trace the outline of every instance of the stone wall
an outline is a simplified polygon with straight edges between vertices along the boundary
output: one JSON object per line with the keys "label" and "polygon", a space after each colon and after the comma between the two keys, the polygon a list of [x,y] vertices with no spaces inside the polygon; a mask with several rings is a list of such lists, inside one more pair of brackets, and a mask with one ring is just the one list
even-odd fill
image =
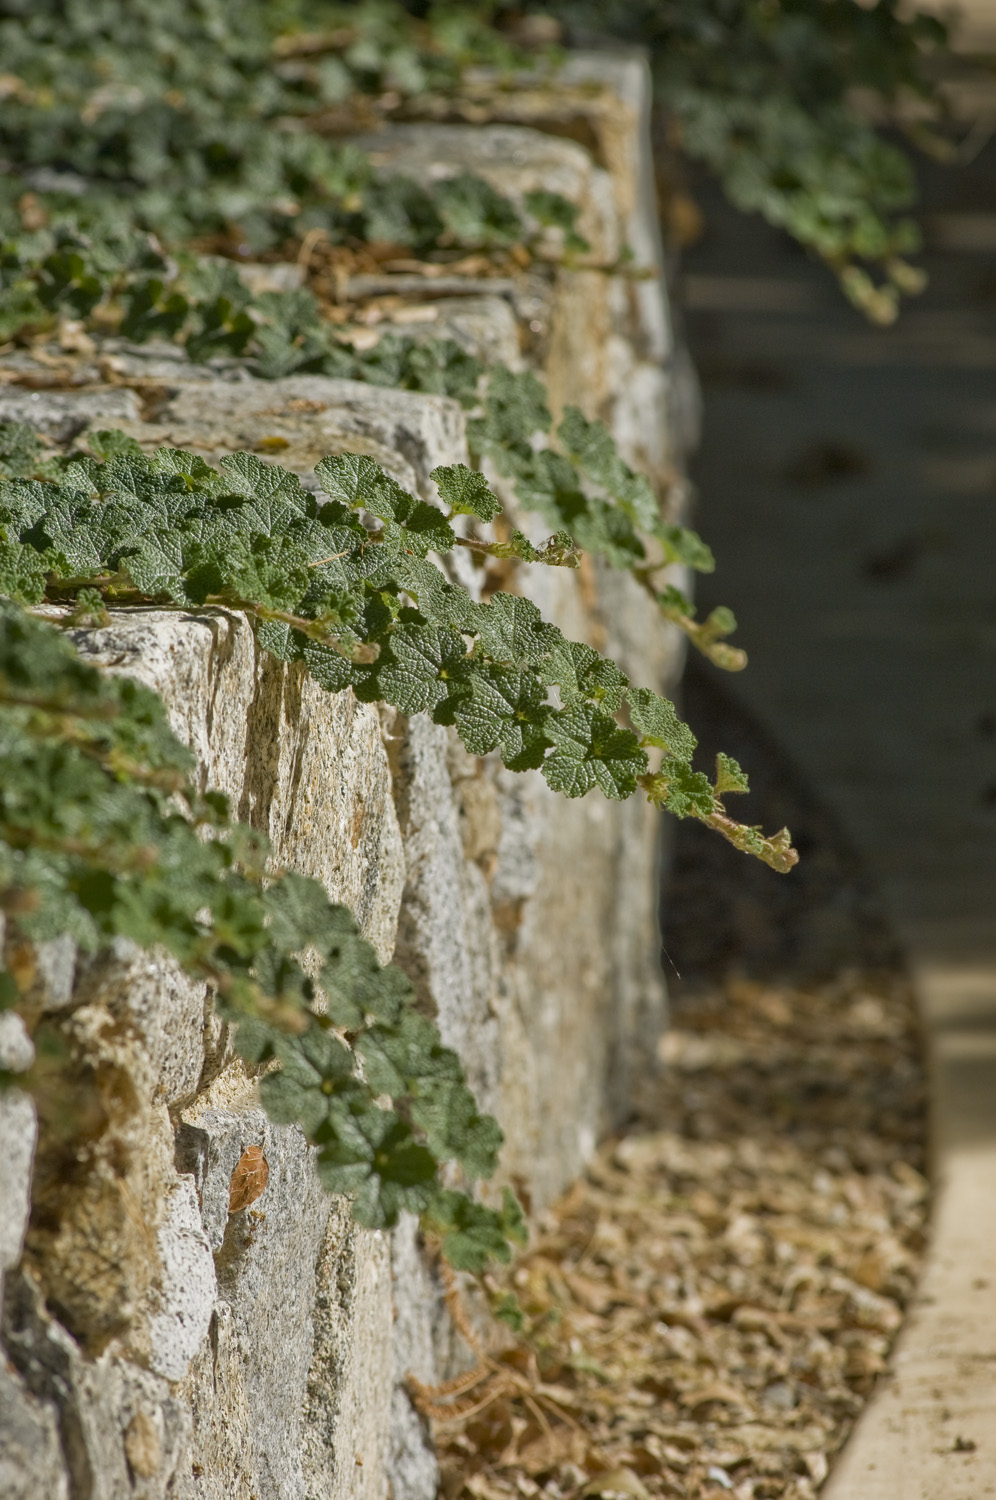
{"label": "stone wall", "polygon": [[[38,950],[30,1017],[70,1049],[90,1083],[89,1129],[67,1147],[17,1092],[0,1095],[0,1271],[6,1272],[0,1395],[0,1493],[23,1500],[431,1500],[437,1478],[430,1445],[402,1384],[407,1371],[433,1381],[456,1359],[437,1281],[409,1221],[390,1238],[353,1227],[345,1203],[322,1193],[300,1131],[268,1122],[202,987],[129,945],[87,960],[61,940]],[[540,1209],[580,1171],[599,1137],[619,1119],[664,1019],[656,919],[660,821],[644,804],[556,798],[536,772],[518,776],[468,754],[448,730],[321,691],[303,674],[262,656],[245,618],[219,610],[186,613],[149,608],[116,612],[110,626],[74,636],[86,659],[139,678],[163,694],[175,729],[194,748],[203,781],[228,793],[240,817],[267,831],[277,860],[321,879],[333,899],[349,903],[380,955],[403,965],[507,1137],[501,1172]],[[543,370],[555,409],[570,401],[610,423],[627,457],[650,474],[673,505],[694,415],[694,382],[670,332],[649,157],[648,81],[641,57],[576,55],[554,81],[493,94],[483,82],[470,117],[398,127],[362,142],[386,168],[439,177],[469,167],[512,195],[551,186],[581,205],[580,227],[609,269],[627,244],[655,278],[546,266],[503,281],[392,275],[352,288],[391,325],[451,336],[485,357]],[[432,467],[467,459],[463,411],[449,400],[324,378],[254,381],[231,363],[189,366],[176,348],[106,342],[65,367],[20,353],[0,360],[0,418],[28,420],[64,444],[93,427],[119,426],[147,445],[193,447],[210,461],[239,448],[272,453],[305,475],[325,453],[369,452],[405,485],[433,501]],[[526,591],[566,632],[612,653],[635,680],[671,692],[680,671],[680,645],[630,578],[588,564],[579,572],[521,569],[501,585]],[[228,1179],[245,1146],[262,1145],[270,1170],[266,1191],[251,1209],[228,1214]],[[7,1066],[25,1067],[32,1044],[11,1015],[0,1030]],[[477,591],[485,580],[468,562],[461,580]],[[516,522],[539,539],[546,528],[523,514]]]}

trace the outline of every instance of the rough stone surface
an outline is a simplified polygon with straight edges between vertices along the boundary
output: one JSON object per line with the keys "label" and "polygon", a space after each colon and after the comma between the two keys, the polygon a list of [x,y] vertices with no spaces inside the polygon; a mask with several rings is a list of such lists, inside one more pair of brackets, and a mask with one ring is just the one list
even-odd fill
{"label": "rough stone surface", "polygon": [[214,1263],[201,1215],[194,1182],[190,1176],[184,1175],[179,1178],[166,1206],[164,1218],[158,1230],[156,1251],[160,1267],[159,1307],[149,1320],[150,1368],[173,1382],[183,1378],[209,1330],[217,1287]]}
{"label": "rough stone surface", "polygon": [[69,395],[56,392],[28,392],[14,388],[5,388],[0,395],[3,420],[25,422],[59,442],[68,443],[90,428],[112,425],[119,426],[138,419],[141,408],[139,398],[133,390],[111,389]]}
{"label": "rough stone surface", "polygon": [[[18,1088],[0,1091],[0,1270],[0,1297],[2,1297],[4,1273],[20,1260],[30,1210],[32,1170],[37,1133],[36,1113],[31,1098]],[[25,1071],[34,1060],[35,1050],[21,1018],[12,1012],[2,1012],[0,1016],[0,1067],[15,1074]]]}
{"label": "rough stone surface", "polygon": [[41,1495],[52,1500],[69,1500],[68,1479],[61,1450],[56,1412],[53,1404],[33,1399],[13,1371],[0,1366],[0,1492],[9,1500],[35,1500]]}
{"label": "rough stone surface", "polygon": [[[204,992],[168,963],[125,944],[90,959],[63,942],[38,949],[30,1022],[55,1033],[84,1070],[95,1128],[70,1162],[43,1104],[24,1257],[8,1278],[3,1341],[11,1363],[0,1396],[11,1433],[10,1492],[116,1500],[433,1500],[439,1474],[403,1377],[437,1380],[468,1355],[450,1325],[439,1283],[408,1220],[389,1238],[353,1227],[346,1204],[322,1194],[301,1132],[270,1123]],[[655,908],[660,822],[644,805],[558,799],[538,774],[516,775],[466,752],[450,730],[322,692],[300,671],[263,658],[245,618],[218,608],[189,613],[139,607],[72,637],[86,660],[139,678],[162,694],[175,731],[192,747],[202,784],[224,790],[238,816],[268,833],[276,862],[306,871],[352,909],[382,958],[401,962],[508,1138],[501,1171],[541,1207],[566,1186],[625,1107],[664,1017]],[[385,167],[441,177],[470,167],[515,197],[542,186],[571,196],[601,269],[535,267],[512,281],[385,276],[389,325],[425,338],[445,333],[484,358],[543,369],[555,409],[570,401],[610,423],[625,452],[664,492],[681,469],[690,401],[663,294],[646,129],[648,75],[639,57],[575,59],[559,84],[520,92],[520,117],[495,125],[428,123],[384,133],[368,143]],[[263,383],[224,360],[209,368],[187,365],[174,347],[114,345],[100,359],[117,386],[25,393],[26,354],[1,361],[0,418],[30,419],[63,444],[92,426],[118,425],[147,445],[193,446],[211,462],[240,448],[274,454],[306,479],[323,454],[362,450],[431,502],[433,466],[467,459],[462,410],[449,400],[310,376]],[[680,672],[680,644],[631,579],[588,564],[580,570],[521,570],[500,586],[524,589],[567,634],[613,653],[634,679],[668,691]],[[261,1146],[270,1170],[264,1193],[249,1208],[229,1214],[229,1181],[248,1145]],[[20,1173],[9,1201],[26,1206],[34,1127],[27,1115],[6,1123],[18,1142],[0,1166]],[[656,277],[636,280],[611,270],[627,242]],[[14,1268],[25,1227],[14,1214],[3,1252]],[[459,578],[477,592],[485,577],[462,555]],[[524,513],[515,520],[538,538],[545,528]]]}

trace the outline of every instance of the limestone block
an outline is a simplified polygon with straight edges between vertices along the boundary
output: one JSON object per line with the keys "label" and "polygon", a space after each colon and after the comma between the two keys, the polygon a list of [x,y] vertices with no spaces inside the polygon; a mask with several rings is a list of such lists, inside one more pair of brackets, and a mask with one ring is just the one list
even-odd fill
{"label": "limestone block", "polygon": [[[15,1386],[22,1410],[26,1403],[38,1418],[40,1442],[52,1418],[57,1422],[64,1468],[48,1463],[55,1476],[65,1472],[70,1496],[85,1494],[111,1500],[172,1500],[181,1455],[187,1444],[190,1417],[165,1380],[125,1358],[114,1347],[92,1360],[47,1310],[36,1283],[23,1272],[12,1278],[5,1304],[3,1334],[8,1359],[19,1377]],[[48,1494],[38,1478],[31,1497]],[[38,1461],[49,1463],[44,1445],[40,1447]],[[60,1494],[57,1476],[51,1492]]]}
{"label": "limestone block", "polygon": [[459,807],[447,763],[448,731],[420,715],[406,722],[399,717],[394,731],[403,736],[397,758],[396,797],[406,856],[406,881],[398,928],[396,958],[412,979],[424,1007],[437,1019],[444,1040],[461,1055],[470,1082],[484,1108],[491,1109],[497,1105],[498,1076],[504,1062],[504,1046],[494,1002],[498,984],[498,955],[484,876],[474,862],[465,859]]}
{"label": "limestone block", "polygon": [[396,1379],[390,1421],[390,1442],[386,1470],[393,1500],[436,1500],[439,1480],[438,1466],[427,1438],[426,1423],[416,1410],[401,1382],[410,1373],[427,1384],[438,1378],[439,1370],[447,1367],[446,1350],[440,1347],[448,1332],[448,1320],[438,1279],[431,1274],[419,1249],[417,1223],[412,1215],[404,1215],[392,1237],[391,1262],[394,1298],[392,1353]]}
{"label": "limestone block", "polygon": [[[469,354],[484,361],[487,365],[498,364],[514,369],[521,366],[519,325],[511,300],[493,293],[471,296],[449,295],[427,300],[415,301],[397,310],[391,319],[392,331],[422,340],[450,338]],[[416,296],[433,297],[435,282],[423,279],[413,287]]]}
{"label": "limestone block", "polygon": [[[542,327],[543,358],[555,411],[571,401],[607,421],[628,460],[663,482],[670,481],[697,441],[700,401],[696,376],[683,345],[675,337],[669,310],[649,128],[653,87],[646,58],[640,50],[612,46],[570,53],[562,66],[544,76],[522,75],[511,89],[506,80],[482,71],[463,99],[446,103],[447,124],[408,126],[364,138],[390,168],[447,175],[466,166],[516,197],[536,185],[532,138],[547,132],[547,153],[567,148],[558,163],[557,189],[583,207],[582,228],[601,262],[611,262],[625,244],[641,274],[612,276],[580,270],[560,271],[556,285],[524,319]],[[590,233],[589,196],[599,199],[601,220],[613,228],[603,241]],[[492,162],[505,149],[500,176]],[[588,169],[581,168],[579,149],[588,155]],[[394,288],[417,297],[418,287]],[[425,101],[426,111],[438,110],[438,101]],[[461,116],[477,125],[453,125]]]}
{"label": "limestone block", "polygon": [[[591,246],[591,259],[601,267],[612,265],[621,255],[625,239],[610,177],[577,142],[519,125],[413,124],[390,128],[356,140],[385,171],[399,172],[430,180],[447,178],[465,170],[481,176],[502,193],[519,202],[530,191],[545,189],[559,192],[579,207],[578,228]],[[566,403],[579,403],[588,415],[610,418],[614,387],[611,383],[619,362],[616,330],[619,308],[613,301],[613,288],[620,278],[607,276],[604,269],[551,269],[544,280],[533,277],[534,306],[527,325],[542,331],[542,354],[553,411],[558,414]]]}
{"label": "limestone block", "polygon": [[[645,52],[608,43],[601,48],[573,50],[555,70],[520,75],[511,89],[507,77],[481,69],[460,99],[443,101],[429,98],[421,102],[422,111],[439,121],[459,119],[482,126],[501,122],[527,127],[583,145],[598,168],[607,172],[621,229],[638,265],[659,268],[663,262],[649,134],[652,82]],[[643,282],[644,293],[637,292],[645,357],[667,362],[675,345],[666,302],[652,282]]]}
{"label": "limestone block", "polygon": [[[504,1169],[527,1176],[536,1201],[544,1202],[577,1171],[614,1110],[624,1106],[637,1067],[661,1023],[662,999],[653,907],[660,838],[660,820],[637,802],[613,808],[592,797],[566,807],[538,777],[519,778],[482,767],[482,774],[453,783],[458,807],[501,788],[501,835],[486,873],[476,864],[505,952],[482,978],[488,999],[470,1005],[466,978],[460,988],[468,1025],[447,997],[461,968],[452,936],[444,939],[448,911],[467,912],[468,892],[457,880],[444,818],[415,817],[398,953],[433,997],[442,1028],[473,1057],[495,1016],[499,1041],[486,1069],[472,1070],[476,1086],[498,1090],[500,1119],[511,1122]],[[570,401],[607,421],[627,457],[668,490],[683,456],[689,426],[672,421],[676,373],[666,365],[674,349],[666,306],[650,157],[645,145],[650,96],[646,62],[638,55],[580,57],[537,89],[512,90],[507,106],[520,120],[556,126],[558,134],[539,145],[536,131],[488,124],[404,126],[369,139],[384,168],[441,177],[462,169],[478,171],[501,190],[519,196],[537,185],[537,166],[590,217],[596,208],[612,231],[592,242],[606,257],[625,241],[656,275],[644,279],[562,269],[546,288],[544,366],[554,409]],[[566,632],[614,655],[634,680],[668,691],[678,679],[683,653],[679,634],[660,623],[634,580],[599,565],[575,579],[543,570],[521,571],[514,583]],[[402,760],[419,788],[418,728],[413,724]],[[517,525],[538,539],[543,529],[503,491]],[[553,1055],[565,1064],[554,1079],[539,1060]],[[670,490],[673,513],[681,510],[682,492]],[[585,131],[563,128],[567,118],[585,122]],[[556,940],[571,912],[569,941]],[[562,136],[584,139],[591,152]],[[438,784],[431,805],[442,807]]]}
{"label": "limestone block", "polygon": [[593,137],[593,154],[610,179],[625,240],[633,254],[635,265],[656,271],[656,276],[630,282],[627,291],[632,303],[631,327],[637,331],[638,357],[666,365],[675,348],[668,305],[660,283],[664,262],[652,152],[648,148],[653,85],[646,55],[638,49],[610,48],[598,51],[577,51],[567,58],[547,96],[546,114],[541,103],[533,120],[554,125],[558,108],[562,121],[566,107],[572,108],[576,120],[584,119]]}
{"label": "limestone block", "polygon": [[578,228],[599,260],[613,261],[621,249],[611,183],[606,174],[595,167],[590,154],[574,142],[520,125],[488,124],[479,126],[410,124],[352,138],[359,148],[368,152],[373,165],[387,172],[412,176],[421,181],[442,181],[466,171],[482,177],[497,191],[521,204],[525,194],[540,190],[555,191],[579,206]]}
{"label": "limestone block", "polygon": [[[369,453],[403,484],[429,500],[435,496],[428,474],[439,463],[453,462],[464,449],[464,418],[459,404],[445,397],[419,395],[352,381],[305,375],[270,382],[248,378],[237,381],[195,378],[178,382],[175,393],[150,422],[118,424],[147,444],[167,443],[181,447],[193,441],[209,463],[231,451],[261,449],[277,461],[298,471],[306,482],[319,458],[344,451]],[[200,375],[196,367],[187,367],[189,375]]]}
{"label": "limestone block", "polygon": [[36,1138],[36,1120],[34,1106],[29,1096],[16,1089],[5,1089],[0,1095],[0,1202],[4,1205],[0,1220],[0,1293],[4,1272],[20,1260],[30,1207],[31,1172]]}
{"label": "limestone block", "polygon": [[[251,1421],[252,1472],[262,1500],[286,1496],[303,1497],[305,1490],[301,1461],[303,1411],[313,1351],[313,1311],[316,1294],[316,1269],[331,1207],[318,1181],[301,1133],[296,1127],[274,1126],[257,1106],[238,1111],[214,1111],[188,1116],[210,1140],[202,1174],[202,1201],[206,1203],[213,1239],[217,1239],[217,1188],[224,1192],[225,1226],[215,1257],[220,1298],[231,1308],[233,1336],[239,1352],[239,1375]],[[265,1189],[254,1205],[230,1216],[227,1212],[228,1183],[236,1161],[248,1144],[260,1144],[270,1172]]]}
{"label": "limestone block", "polygon": [[[18,1089],[8,1088],[0,1092],[0,1269],[0,1298],[2,1298],[4,1273],[19,1262],[29,1215],[32,1168],[37,1132],[36,1113],[30,1096]],[[36,1053],[20,1016],[10,1012],[1,1012],[0,1017],[0,1068],[17,1074],[30,1067]]]}
{"label": "limestone block", "polygon": [[37,1011],[62,1009],[72,1001],[77,953],[75,942],[69,935],[61,935],[55,938],[33,945],[33,977],[24,994],[25,1010],[30,1013]]}
{"label": "limestone block", "polygon": [[149,1332],[150,1364],[153,1371],[171,1381],[183,1379],[209,1329],[217,1290],[213,1257],[202,1223],[193,1179],[181,1174],[171,1194],[157,1236],[157,1246],[160,1275],[156,1290],[158,1306],[150,1320]]}
{"label": "limestone block", "polygon": [[[271,1126],[254,1104],[252,1082],[240,1064],[226,1061],[224,1039],[207,1018],[204,987],[189,983],[170,963],[119,943],[96,959],[40,950],[36,1008],[85,1061],[101,1116],[83,1171],[65,1177],[49,1126],[36,1183],[36,1202],[46,1209],[27,1247],[43,1293],[86,1349],[44,1311],[48,1342],[59,1337],[75,1351],[65,1377],[85,1422],[105,1424],[136,1358],[173,1384],[186,1424],[172,1482],[176,1494],[302,1499],[310,1492],[381,1500],[394,1386],[389,1248],[383,1237],[362,1234],[321,1190],[299,1130]],[[393,951],[406,865],[379,713],[346,693],[330,698],[299,671],[261,658],[246,619],[219,609],[193,613],[140,609],[118,612],[107,628],[72,633],[85,660],[141,679],[163,696],[174,730],[192,747],[200,782],[226,791],[237,814],[267,831],[277,859],[322,879],[332,898],[348,902],[384,961]],[[282,422],[282,460],[303,471],[326,452],[347,448],[372,452],[406,485],[432,499],[431,467],[465,458],[462,412],[451,402],[335,382],[229,383],[198,378],[178,383],[166,424],[132,423],[146,443],[191,441],[215,455],[256,444]],[[228,1215],[228,1185],[236,1160],[249,1142],[262,1143],[271,1174],[259,1207]],[[153,1412],[131,1431],[131,1449],[148,1467],[163,1425]],[[107,1479],[107,1495],[116,1495],[129,1465],[117,1412],[117,1477]],[[174,1135],[163,1105],[181,1111],[174,1166]]]}
{"label": "limestone block", "polygon": [[390,1441],[392,1407],[398,1375],[393,1361],[390,1244],[381,1232],[358,1232],[348,1221],[348,1208],[337,1200],[318,1273],[324,1289],[317,1302],[315,1336],[304,1431],[304,1463],[312,1493],[322,1494],[324,1484],[331,1500],[382,1500],[387,1492],[387,1457]]}
{"label": "limestone block", "polygon": [[[321,880],[332,898],[350,906],[384,961],[391,955],[403,876],[401,847],[390,789],[390,775],[376,708],[358,703],[350,692],[332,696],[322,691],[299,667],[286,667],[261,654],[246,618],[220,609],[189,613],[139,609],[118,613],[109,627],[72,633],[84,660],[133,676],[161,693],[174,730],[195,753],[201,784],[227,793],[235,815],[265,832],[272,842],[274,859]],[[176,994],[184,994],[184,1011],[169,1010],[192,1048],[195,1034],[186,1021],[197,1007],[178,977],[170,982]]]}
{"label": "limestone block", "polygon": [[255,1457],[251,1434],[258,1415],[250,1409],[243,1373],[243,1359],[231,1306],[221,1298],[216,1303],[207,1337],[195,1356],[185,1379],[175,1388],[176,1398],[190,1414],[189,1446],[177,1479],[177,1500],[251,1500],[259,1494],[255,1478]]}
{"label": "limestone block", "polygon": [[0,1493],[8,1500],[37,1500],[41,1495],[47,1500],[69,1500],[68,1479],[60,1446],[56,1412],[52,1403],[40,1401],[30,1395],[14,1372],[0,1363]]}
{"label": "limestone block", "polygon": [[228,1226],[230,1182],[237,1163],[247,1146],[260,1144],[257,1115],[247,1118],[243,1111],[196,1108],[185,1112],[176,1132],[176,1161],[179,1170],[192,1178],[198,1200],[201,1224],[212,1255],[220,1252]]}
{"label": "limestone block", "polygon": [[15,1073],[22,1072],[30,1067],[35,1057],[35,1050],[23,1020],[20,1015],[11,1011],[1,1011],[0,1016],[0,1068]]}
{"label": "limestone block", "polygon": [[27,423],[60,443],[68,443],[88,429],[119,426],[139,420],[141,408],[138,397],[133,390],[108,388],[80,393],[26,391],[13,386],[2,386],[0,390],[0,420]]}
{"label": "limestone block", "polygon": [[154,1075],[153,1102],[173,1107],[194,1097],[205,1069],[205,1043],[213,1031],[206,985],[190,980],[166,955],[143,950],[127,939],[116,939],[110,950],[95,956],[82,956],[77,962],[77,981],[73,997],[74,1005],[99,1005],[138,1036]]}
{"label": "limestone block", "polygon": [[143,1355],[147,1349],[147,1317],[159,1273],[154,1239],[174,1177],[172,1132],[166,1110],[153,1106],[154,1075],[142,1044],[101,1005],[83,1005],[56,1021],[43,1021],[35,1037],[67,1050],[73,1071],[74,1085],[38,1095],[39,1137],[34,1174],[32,1219],[26,1237],[26,1257],[46,1295],[73,1334],[93,1352],[100,1352],[113,1337],[132,1337]]}

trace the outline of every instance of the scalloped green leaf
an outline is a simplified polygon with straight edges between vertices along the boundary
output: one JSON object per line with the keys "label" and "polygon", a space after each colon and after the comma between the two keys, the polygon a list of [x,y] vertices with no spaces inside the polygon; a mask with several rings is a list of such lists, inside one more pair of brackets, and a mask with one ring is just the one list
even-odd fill
{"label": "scalloped green leaf", "polygon": [[432,712],[449,699],[465,676],[467,648],[463,638],[453,630],[428,624],[400,624],[391,633],[385,651],[379,659],[372,680],[378,695],[408,715],[427,710]]}
{"label": "scalloped green leaf", "polygon": [[459,463],[435,468],[430,475],[437,485],[441,499],[451,507],[451,513],[472,515],[484,522],[492,521],[501,511],[501,507],[483,474]]}
{"label": "scalloped green leaf", "polygon": [[549,742],[544,729],[552,712],[545,704],[545,688],[535,678],[503,665],[484,664],[468,678],[469,692],[458,701],[453,718],[458,731],[467,749],[474,755],[484,755],[495,749],[500,749],[503,761],[512,770],[521,771],[539,766]]}
{"label": "scalloped green leaf", "polygon": [[679,717],[673,704],[648,688],[629,688],[626,695],[632,722],[646,742],[664,750],[668,755],[683,761],[690,761],[698,743],[691,730]]}
{"label": "scalloped green leaf", "polygon": [[638,776],[647,770],[647,760],[636,736],[593,705],[582,701],[549,716],[546,732],[553,746],[542,767],[544,776],[551,787],[572,798],[583,796],[597,784],[610,799],[623,800],[635,791]]}

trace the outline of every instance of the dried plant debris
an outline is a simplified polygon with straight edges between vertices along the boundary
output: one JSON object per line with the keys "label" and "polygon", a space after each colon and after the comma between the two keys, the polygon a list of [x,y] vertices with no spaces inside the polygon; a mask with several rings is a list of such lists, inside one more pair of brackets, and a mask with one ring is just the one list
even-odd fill
{"label": "dried plant debris", "polygon": [[[546,1496],[560,1500],[663,1497],[803,1500],[815,1495],[873,1388],[915,1283],[925,1235],[924,1090],[916,1015],[909,986],[898,965],[883,963],[877,916],[862,942],[861,921],[851,929],[858,960],[830,975],[802,975],[768,948],[763,978],[713,974],[674,986],[673,1026],[661,1045],[661,1075],[644,1092],[631,1133],[605,1144],[588,1173],[542,1222],[529,1253],[492,1290],[495,1306],[521,1325],[516,1341],[444,1390],[416,1392],[437,1436],[445,1500]],[[826,860],[825,894],[835,899]]]}
{"label": "dried plant debris", "polygon": [[524,1319],[523,1342],[432,1402],[446,1497],[719,1496],[795,1500],[814,1495],[879,1373],[913,1287],[923,1242],[927,1187],[921,1172],[922,1090],[910,996],[902,979],[854,973],[810,991],[739,981],[687,997],[665,1042],[663,1076],[644,1108],[657,1127],[610,1143],[548,1219],[541,1234],[495,1297],[513,1292]]}

